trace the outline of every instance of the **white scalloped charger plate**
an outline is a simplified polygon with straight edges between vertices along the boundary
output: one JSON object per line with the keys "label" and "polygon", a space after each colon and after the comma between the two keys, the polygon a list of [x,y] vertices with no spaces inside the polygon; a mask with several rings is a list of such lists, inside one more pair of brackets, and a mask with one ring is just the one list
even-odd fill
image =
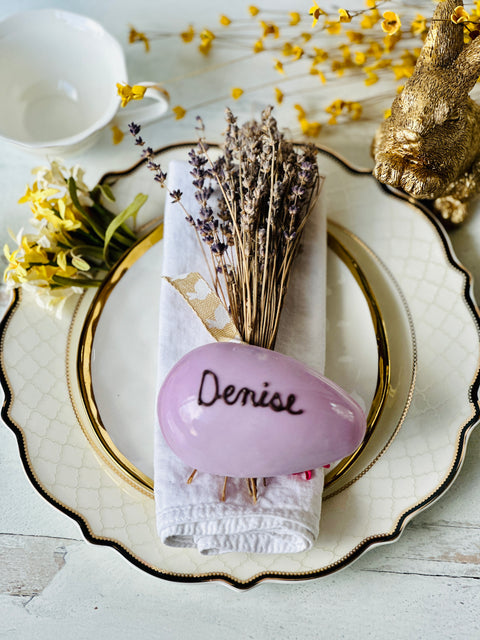
{"label": "white scalloped charger plate", "polygon": [[[154,507],[150,483],[150,407],[155,371],[154,352],[156,299],[152,285],[158,281],[161,242],[144,241],[137,261],[131,260],[109,280],[110,292],[103,298],[89,350],[91,382],[99,419],[113,443],[113,451],[99,436],[78,380],[86,346],[82,332],[96,296],[93,292],[68,305],[61,320],[43,312],[30,297],[16,295],[2,323],[2,384],[6,393],[2,416],[17,435],[21,457],[32,483],[44,497],[79,522],[88,541],[114,547],[139,568],[165,579],[180,581],[222,581],[242,590],[265,580],[298,580],[320,577],[346,566],[370,547],[395,540],[412,517],[443,494],[455,478],[462,464],[469,433],[480,416],[478,400],[480,345],[478,315],[472,297],[470,276],[456,260],[446,235],[428,212],[384,190],[368,173],[357,171],[323,149],[318,162],[327,179],[325,185],[331,234],[360,267],[354,282],[337,258],[330,258],[328,322],[327,374],[377,410],[370,439],[351,466],[332,479],[325,493],[319,538],[312,551],[289,555],[226,554],[218,557],[202,556],[196,551],[162,546],[155,533]],[[150,191],[150,202],[144,213],[146,219],[159,213],[163,196],[142,165],[130,171],[105,177],[115,188],[119,204],[133,191]],[[171,157],[185,157],[185,144],[160,151],[164,163]],[[376,322],[370,305],[372,299],[381,309]],[[379,379],[383,376],[384,395],[378,400]],[[358,281],[364,278],[366,285],[358,296]]]}

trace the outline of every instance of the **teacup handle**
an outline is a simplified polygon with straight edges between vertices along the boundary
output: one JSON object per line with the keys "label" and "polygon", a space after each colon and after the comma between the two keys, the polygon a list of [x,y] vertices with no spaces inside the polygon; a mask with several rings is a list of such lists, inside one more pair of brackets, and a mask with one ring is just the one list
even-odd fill
{"label": "teacup handle", "polygon": [[137,82],[134,84],[146,87],[145,97],[155,100],[155,103],[145,104],[141,101],[136,104],[131,104],[126,111],[118,110],[113,122],[121,129],[126,129],[131,122],[134,121],[141,125],[146,125],[159,119],[167,110],[169,103],[169,95],[167,91],[157,83],[144,81],[146,82]]}

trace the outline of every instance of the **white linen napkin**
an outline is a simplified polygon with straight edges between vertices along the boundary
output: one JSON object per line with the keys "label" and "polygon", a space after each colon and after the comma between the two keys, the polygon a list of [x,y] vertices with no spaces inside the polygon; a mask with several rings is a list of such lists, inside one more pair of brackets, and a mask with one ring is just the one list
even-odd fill
{"label": "white linen napkin", "polygon": [[[324,469],[315,470],[311,481],[297,475],[268,478],[265,486],[259,480],[257,504],[253,504],[245,479],[229,478],[225,502],[220,501],[223,478],[198,472],[191,484],[186,483],[193,469],[184,465],[165,443],[156,418],[154,462],[154,487],[158,533],[164,544],[179,547],[196,547],[203,555],[230,552],[287,553],[304,551],[311,548],[318,534],[324,478]],[[296,358],[318,371],[323,372],[325,347],[326,253],[326,220],[321,196],[305,228],[301,250],[297,256],[282,314],[275,350]],[[158,368],[158,389],[171,368],[183,355],[213,339],[181,296],[167,282],[161,281]],[[203,256],[193,229],[186,220],[182,208],[168,201],[165,207],[163,275],[172,277],[196,270],[210,281]],[[188,163],[171,162],[168,172],[169,190],[180,189],[183,193],[182,202],[192,216],[198,209]]]}

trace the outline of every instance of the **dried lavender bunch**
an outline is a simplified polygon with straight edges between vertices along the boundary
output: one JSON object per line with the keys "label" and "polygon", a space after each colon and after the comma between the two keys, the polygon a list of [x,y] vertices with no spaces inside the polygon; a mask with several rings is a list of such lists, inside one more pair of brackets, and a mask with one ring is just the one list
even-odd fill
{"label": "dried lavender bunch", "polygon": [[[317,150],[313,145],[297,146],[285,139],[272,115],[272,107],[267,107],[262,113],[260,121],[249,122],[240,127],[231,111],[226,109],[226,129],[222,155],[213,159],[203,135],[203,123],[198,118],[200,134],[197,147],[188,153],[195,194],[199,207],[196,217],[184,209],[187,220],[194,228],[203,246],[209,248],[205,253],[216,292],[226,304],[244,341],[270,349],[274,348],[282,309],[294,259],[298,251],[304,226],[319,194],[322,181],[316,161]],[[141,155],[147,159],[147,167],[155,173],[155,178],[162,186],[166,187],[166,174],[155,160],[155,156],[151,148],[146,148]],[[137,144],[144,146],[139,126],[132,123],[130,130]],[[171,191],[170,196],[182,206],[180,191]]]}
{"label": "dried lavender bunch", "polygon": [[[217,288],[224,286],[232,317],[245,342],[272,349],[275,343],[281,313],[294,259],[299,247],[304,226],[319,194],[321,182],[316,161],[316,148],[312,145],[299,148],[284,138],[272,113],[272,107],[263,110],[260,122],[249,122],[240,127],[231,111],[226,109],[227,125],[222,155],[216,160],[210,160],[208,146],[204,139],[200,138],[197,148],[190,152],[190,162],[200,208],[200,218],[191,222],[196,228],[201,238],[209,247],[216,272],[222,274],[224,278],[217,278]],[[214,192],[218,198],[217,206],[213,207],[209,204]]]}

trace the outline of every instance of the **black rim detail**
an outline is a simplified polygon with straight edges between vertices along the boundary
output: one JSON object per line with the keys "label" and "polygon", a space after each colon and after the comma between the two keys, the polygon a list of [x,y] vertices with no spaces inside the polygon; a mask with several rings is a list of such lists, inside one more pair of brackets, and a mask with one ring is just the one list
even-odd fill
{"label": "black rim detail", "polygon": [[[114,548],[131,563],[146,573],[168,581],[187,583],[219,581],[224,582],[239,590],[247,590],[261,582],[269,580],[277,580],[295,582],[314,579],[329,575],[351,564],[372,546],[395,541],[401,534],[412,517],[437,500],[454,480],[460,470],[465,453],[468,436],[480,417],[480,407],[478,397],[480,386],[480,370],[479,368],[469,389],[469,400],[475,410],[473,416],[462,428],[459,434],[459,445],[450,472],[441,485],[428,497],[403,513],[391,533],[378,535],[366,539],[355,548],[348,556],[325,568],[303,574],[291,574],[279,572],[263,572],[243,582],[230,575],[219,573],[192,575],[172,574],[150,567],[115,540],[96,537],[91,531],[85,517],[61,503],[44,488],[36,478],[31,466],[22,429],[10,417],[9,412],[13,399],[3,361],[3,343],[9,322],[21,300],[18,290],[14,290],[12,301],[0,323],[0,381],[5,397],[0,416],[15,435],[22,463],[29,480],[42,497],[60,511],[77,522],[86,540],[93,544]],[[432,212],[427,203],[416,201],[405,193],[378,183],[379,187],[391,195],[409,203],[427,217],[436,229],[449,263],[463,274],[465,281],[463,295],[480,335],[480,314],[473,298],[472,276],[455,256],[446,232],[440,221]],[[373,177],[370,169],[357,169],[328,149],[318,145],[319,151],[339,164],[351,173]],[[106,173],[100,182],[112,182],[135,171],[146,160],[141,160],[126,171]],[[195,141],[161,147],[155,154],[168,152],[173,149],[195,146]]]}

